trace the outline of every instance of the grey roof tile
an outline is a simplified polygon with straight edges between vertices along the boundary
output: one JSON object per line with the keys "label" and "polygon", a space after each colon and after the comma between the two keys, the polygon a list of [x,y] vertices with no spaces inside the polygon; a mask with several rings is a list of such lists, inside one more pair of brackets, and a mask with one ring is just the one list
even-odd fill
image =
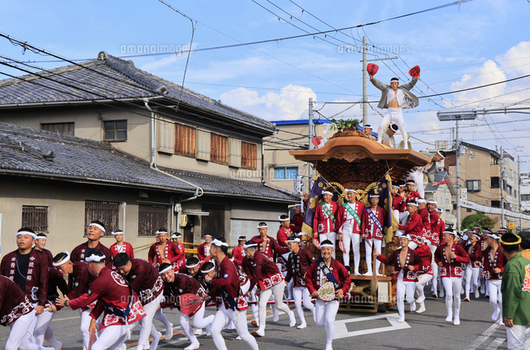
{"label": "grey roof tile", "polygon": [[[72,179],[98,182],[107,181],[125,185],[134,185],[144,187],[154,187],[172,191],[194,191],[195,187],[170,176],[154,170],[149,167],[149,163],[114,149],[108,143],[79,138],[0,122],[0,173],[30,173],[44,177],[66,177]],[[164,169],[178,177],[202,187],[206,194],[245,197],[249,199],[266,199],[293,202],[297,200],[293,195],[282,191],[275,190],[258,182],[245,181],[173,169]]]}
{"label": "grey roof tile", "polygon": [[0,81],[0,107],[38,103],[68,103],[91,100],[124,99],[163,96],[172,101],[182,103],[236,122],[240,122],[264,129],[272,134],[275,128],[273,124],[263,119],[226,105],[161,78],[134,67],[133,63],[101,52],[96,59],[75,65],[71,65],[37,73],[39,75],[32,74]]}

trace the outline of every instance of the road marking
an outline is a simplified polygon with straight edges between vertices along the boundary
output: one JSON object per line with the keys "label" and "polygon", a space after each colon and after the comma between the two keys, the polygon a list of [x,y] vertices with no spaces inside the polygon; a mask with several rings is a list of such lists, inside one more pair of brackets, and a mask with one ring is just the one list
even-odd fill
{"label": "road marking", "polygon": [[[406,329],[411,328],[409,324],[405,322],[401,323],[397,322],[399,315],[397,314],[388,314],[386,315],[373,316],[365,317],[360,317],[349,319],[335,321],[335,334],[334,339],[338,339],[357,336],[391,331]],[[384,327],[380,327],[376,328],[350,332],[347,330],[346,323],[358,322],[362,322],[367,321],[378,319],[385,319],[385,317],[392,326]]]}
{"label": "road marking", "polygon": [[504,338],[497,338],[485,349],[488,350],[496,350],[499,346],[503,344],[506,339]]}
{"label": "road marking", "polygon": [[80,316],[72,316],[74,317],[69,317],[57,319],[56,318],[52,319],[52,322],[67,320],[72,319],[80,319]]}
{"label": "road marking", "polygon": [[491,336],[497,329],[500,325],[496,323],[495,323],[489,327],[482,335],[475,339],[476,340],[464,349],[466,350],[475,350]]}

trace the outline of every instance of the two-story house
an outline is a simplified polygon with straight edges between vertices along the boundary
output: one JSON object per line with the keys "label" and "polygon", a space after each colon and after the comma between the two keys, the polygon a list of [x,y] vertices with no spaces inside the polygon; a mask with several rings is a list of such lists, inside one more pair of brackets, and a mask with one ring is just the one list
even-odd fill
{"label": "two-story house", "polygon": [[[255,235],[258,221],[277,222],[278,215],[286,213],[288,205],[298,200],[291,193],[268,186],[263,175],[264,138],[273,134],[276,129],[272,123],[228,106],[134,67],[133,63],[101,52],[95,60],[11,79],[0,81],[0,122],[26,127],[20,130],[4,124],[9,147],[20,141],[20,165],[0,164],[3,191],[0,197],[0,211],[2,222],[2,250],[14,248],[14,232],[23,225],[54,235],[50,242],[52,250],[72,248],[73,243],[81,241],[89,220],[99,218],[107,222],[112,229],[125,228],[127,240],[136,246],[150,243],[157,228],[162,227],[183,232],[185,241],[199,243],[205,233],[226,237],[229,244],[236,245],[238,235]],[[68,163],[42,170],[25,153],[36,154],[38,161],[52,148],[55,155],[48,162],[58,162],[60,152],[71,152],[71,157],[60,161],[70,163],[72,176],[68,176]],[[25,147],[17,133],[32,135],[31,127],[48,132],[33,131],[40,141],[37,146]],[[115,168],[110,160],[120,162],[124,159],[136,161],[130,171],[146,171],[137,179],[129,173],[128,167]],[[82,145],[83,152],[78,148],[61,149],[61,141],[66,145]],[[152,177],[157,178],[158,173],[168,184],[147,181]],[[45,221],[47,225],[37,225],[34,221]],[[103,242],[111,244],[110,237]]]}

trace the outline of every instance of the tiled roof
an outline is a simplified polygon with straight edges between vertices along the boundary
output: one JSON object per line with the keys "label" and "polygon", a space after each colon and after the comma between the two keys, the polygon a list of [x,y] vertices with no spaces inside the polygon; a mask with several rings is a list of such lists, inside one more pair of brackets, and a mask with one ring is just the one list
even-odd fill
{"label": "tiled roof", "polygon": [[264,130],[271,135],[274,131],[274,125],[265,120],[223,104],[219,101],[214,100],[139,69],[130,61],[125,61],[101,51],[97,59],[74,65],[67,66],[37,73],[0,81],[0,107],[12,107],[36,104],[63,104],[90,101],[152,97],[162,97],[170,101],[182,103],[196,109],[207,112],[228,120]]}
{"label": "tiled roof", "polygon": [[[97,183],[105,182],[119,185],[161,189],[167,191],[195,191],[195,187],[175,178],[150,168],[149,163],[126,154],[112,148],[108,143],[79,138],[0,122],[0,174],[30,174],[39,177],[90,182]],[[293,202],[298,199],[286,192],[273,189],[259,182],[236,180],[222,177],[171,169],[164,169],[185,180],[202,187],[206,195],[220,195],[242,197],[253,199]]]}

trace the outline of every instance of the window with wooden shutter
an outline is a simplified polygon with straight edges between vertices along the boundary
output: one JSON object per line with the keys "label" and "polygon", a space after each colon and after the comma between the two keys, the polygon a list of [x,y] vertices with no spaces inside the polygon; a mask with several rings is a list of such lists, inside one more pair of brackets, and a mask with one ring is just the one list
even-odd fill
{"label": "window with wooden shutter", "polygon": [[223,136],[211,133],[211,138],[210,161],[221,164],[228,165],[228,137]]}
{"label": "window with wooden shutter", "polygon": [[31,229],[37,233],[44,233],[48,232],[48,207],[44,206],[22,206],[22,227],[26,227]]}
{"label": "window with wooden shutter", "polygon": [[191,157],[195,157],[195,152],[196,142],[195,138],[196,132],[195,128],[177,124],[175,126],[175,154],[185,156]]}
{"label": "window with wooden shutter", "polygon": [[257,168],[257,145],[255,144],[245,142],[241,142],[241,167],[245,169],[256,170]]}
{"label": "window with wooden shutter", "polygon": [[139,204],[138,219],[138,236],[155,236],[156,231],[160,228],[165,228],[168,224],[168,215],[169,207],[164,205],[153,205]]}
{"label": "window with wooden shutter", "polygon": [[98,201],[85,200],[85,229],[87,229],[89,224],[94,220],[99,220],[104,224],[106,229],[105,236],[111,236],[111,232],[116,231],[119,227],[119,203],[116,202]]}

